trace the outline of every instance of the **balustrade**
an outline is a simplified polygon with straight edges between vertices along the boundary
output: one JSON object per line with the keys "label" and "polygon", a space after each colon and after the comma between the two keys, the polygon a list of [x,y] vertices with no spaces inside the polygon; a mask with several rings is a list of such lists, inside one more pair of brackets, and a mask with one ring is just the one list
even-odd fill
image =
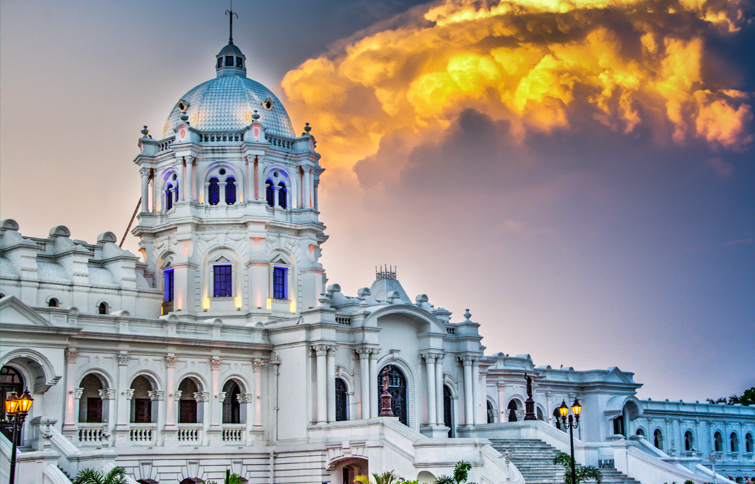
{"label": "balustrade", "polygon": [[133,424],[132,422],[130,430],[130,441],[137,445],[141,444],[144,445],[153,445],[156,434],[156,424]]}
{"label": "balustrade", "polygon": [[244,437],[245,424],[224,424],[222,430],[222,441],[225,442],[239,443],[239,444],[243,443]]}
{"label": "balustrade", "polygon": [[77,438],[78,436],[78,442],[82,444],[99,444],[103,441],[108,440],[105,436],[105,424],[98,423],[94,424],[80,423]]}
{"label": "balustrade", "polygon": [[179,442],[197,443],[201,441],[201,434],[202,424],[178,424],[177,438]]}

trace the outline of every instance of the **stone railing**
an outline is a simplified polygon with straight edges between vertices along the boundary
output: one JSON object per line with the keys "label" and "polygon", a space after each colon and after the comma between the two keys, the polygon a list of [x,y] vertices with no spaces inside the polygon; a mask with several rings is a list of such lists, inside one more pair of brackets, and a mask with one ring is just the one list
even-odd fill
{"label": "stone railing", "polygon": [[244,443],[244,431],[247,425],[243,424],[223,424],[222,431],[222,441],[226,442],[242,444]]}
{"label": "stone railing", "polygon": [[209,134],[201,134],[201,140],[203,143],[222,142],[239,142],[244,140],[244,136],[243,133],[213,133]]}
{"label": "stone railing", "polygon": [[351,317],[347,316],[338,316],[338,314],[335,318],[337,323],[341,325],[351,325]]}
{"label": "stone railing", "polygon": [[177,439],[179,442],[190,443],[196,443],[201,442],[201,436],[202,424],[178,424]]}
{"label": "stone railing", "polygon": [[158,152],[166,151],[167,150],[171,148],[172,142],[173,144],[175,137],[170,137],[172,138],[166,138],[165,140],[161,141],[157,144],[158,148]]}
{"label": "stone railing", "polygon": [[130,426],[129,440],[135,445],[154,445],[156,434],[156,424],[152,423],[132,423]]}
{"label": "stone railing", "polygon": [[287,149],[293,149],[294,146],[294,142],[286,139],[277,137],[267,134],[265,136],[272,146]]}
{"label": "stone railing", "polygon": [[108,440],[106,433],[107,423],[79,423],[77,437],[79,443],[86,445],[98,445],[102,442]]}

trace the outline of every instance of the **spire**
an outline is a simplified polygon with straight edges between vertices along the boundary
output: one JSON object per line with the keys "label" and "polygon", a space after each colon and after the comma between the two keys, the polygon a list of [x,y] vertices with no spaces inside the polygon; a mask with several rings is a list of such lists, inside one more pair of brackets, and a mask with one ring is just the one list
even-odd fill
{"label": "spire", "polygon": [[226,10],[224,14],[229,15],[230,22],[229,33],[229,44],[233,46],[232,28],[233,30],[233,17],[235,14],[236,18],[239,18],[237,13],[232,10],[232,0],[230,0],[230,10]]}

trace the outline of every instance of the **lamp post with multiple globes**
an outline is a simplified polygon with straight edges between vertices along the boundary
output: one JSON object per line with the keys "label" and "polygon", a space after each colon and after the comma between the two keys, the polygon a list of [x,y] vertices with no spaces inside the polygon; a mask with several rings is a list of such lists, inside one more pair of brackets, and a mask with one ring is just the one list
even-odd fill
{"label": "lamp post with multiple globes", "polygon": [[571,408],[573,415],[569,413],[569,409],[562,399],[562,405],[558,408],[562,422],[562,425],[569,428],[571,456],[571,462],[572,484],[577,484],[576,479],[576,473],[574,453],[573,434],[573,429],[579,428],[579,418],[581,411],[581,405],[576,397]]}
{"label": "lamp post with multiple globes", "polygon": [[9,484],[14,484],[16,460],[17,448],[17,443],[20,431],[24,421],[32,405],[33,399],[26,389],[23,394],[19,397],[13,392],[9,392],[6,397],[5,404],[6,417],[12,426],[12,451],[10,465]]}

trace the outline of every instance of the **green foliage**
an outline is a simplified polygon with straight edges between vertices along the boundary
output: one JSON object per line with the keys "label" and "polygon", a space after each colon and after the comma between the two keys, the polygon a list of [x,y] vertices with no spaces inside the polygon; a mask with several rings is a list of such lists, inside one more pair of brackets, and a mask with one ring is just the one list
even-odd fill
{"label": "green foliage", "polygon": [[[232,473],[227,469],[224,479],[223,484],[243,484],[242,478],[238,474]],[[209,481],[205,484],[218,484],[214,481]]]}
{"label": "green foliage", "polygon": [[572,462],[570,455],[563,453],[559,453],[554,459],[554,464],[559,464],[564,466],[566,471],[564,484],[579,484],[588,480],[595,480],[597,484],[601,484],[602,478],[602,474],[599,469],[592,466],[579,466],[575,468],[576,479],[576,483],[572,482],[571,464]]}
{"label": "green foliage", "polygon": [[709,398],[705,400],[709,403],[714,404],[726,403],[727,405],[740,404],[744,406],[755,405],[755,387],[745,390],[741,396],[733,395],[727,398],[722,397],[714,400]]}
{"label": "green foliage", "polygon": [[449,476],[445,475],[439,476],[436,480],[436,484],[476,484],[474,483],[467,483],[468,474],[472,467],[470,463],[462,460],[457,463],[454,468],[453,476]]}
{"label": "green foliage", "polygon": [[695,483],[691,480],[686,480],[685,479],[684,484],[693,484]]}
{"label": "green foliage", "polygon": [[[393,471],[389,471],[381,474],[373,473],[372,476],[376,484],[396,484],[399,480],[398,475]],[[365,475],[359,475],[355,477],[354,482],[358,482],[362,484],[371,484],[370,481],[369,476]]]}
{"label": "green foliage", "polygon": [[72,484],[126,484],[126,475],[125,468],[121,467],[115,467],[106,474],[90,469],[81,470],[75,477]]}

